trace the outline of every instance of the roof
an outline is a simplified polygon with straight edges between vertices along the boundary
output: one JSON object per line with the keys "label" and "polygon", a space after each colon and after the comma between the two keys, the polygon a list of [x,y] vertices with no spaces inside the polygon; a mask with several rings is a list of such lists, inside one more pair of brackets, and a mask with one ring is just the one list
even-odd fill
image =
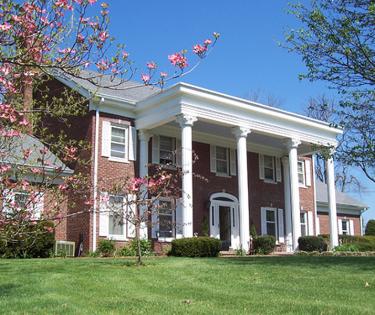
{"label": "roof", "polygon": [[[342,205],[350,206],[355,207],[361,209],[368,208],[368,205],[365,204],[353,198],[346,194],[336,190],[336,203]],[[328,203],[327,184],[324,183],[320,181],[316,181],[316,194],[317,202],[324,203]]]}
{"label": "roof", "polygon": [[[30,135],[22,134],[18,137],[12,137],[7,145],[1,147],[0,151],[6,152],[5,158],[3,158],[0,162],[8,164],[17,165],[22,165],[30,167],[41,168],[47,171],[53,171],[58,168],[62,168],[61,169],[62,174],[70,174],[74,171],[68,167],[54,154],[39,140],[35,137]],[[31,152],[28,158],[25,160],[24,153],[25,150],[30,150]],[[43,156],[42,150],[46,150],[46,152]],[[44,161],[44,165],[42,164],[42,160]],[[11,152],[11,155],[8,153]]]}
{"label": "roof", "polygon": [[81,78],[73,77],[64,77],[57,75],[56,78],[62,80],[66,79],[72,81],[91,94],[103,97],[115,98],[134,103],[145,99],[161,91],[158,87],[152,86],[147,86],[139,82],[131,80],[124,80],[110,75],[106,75],[91,71],[84,70],[80,73]]}

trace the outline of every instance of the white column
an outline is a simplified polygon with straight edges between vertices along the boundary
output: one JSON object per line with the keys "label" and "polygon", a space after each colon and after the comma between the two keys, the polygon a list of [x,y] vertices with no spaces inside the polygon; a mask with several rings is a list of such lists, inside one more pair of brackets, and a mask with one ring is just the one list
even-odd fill
{"label": "white column", "polygon": [[193,192],[192,155],[192,127],[197,118],[190,115],[182,114],[177,116],[177,121],[180,125],[181,129],[181,143],[182,177],[182,206],[183,228],[183,237],[193,237]]}
{"label": "white column", "polygon": [[287,252],[292,252],[293,250],[292,227],[291,196],[290,191],[290,179],[289,160],[287,157],[283,157],[282,160],[283,168],[284,184],[284,188],[285,210],[285,230],[286,238]]}
{"label": "white column", "polygon": [[247,136],[250,132],[250,129],[242,127],[236,127],[232,129],[237,141],[237,144],[238,181],[239,204],[240,226],[240,238],[241,248],[247,252],[249,249],[249,235],[250,231],[249,226],[249,201],[248,196],[249,192],[248,187],[247,155],[247,144],[246,140]]}
{"label": "white column", "polygon": [[290,139],[287,141],[287,145],[289,153],[289,165],[290,187],[291,202],[292,222],[292,234],[293,250],[296,250],[298,247],[298,240],[301,235],[300,216],[300,202],[299,193],[298,170],[298,160],[297,149],[300,141],[296,139]]}
{"label": "white column", "polygon": [[332,249],[338,245],[337,217],[336,202],[335,180],[334,167],[334,162],[332,156],[326,160],[327,183],[328,202],[329,210],[330,235],[330,245]]}
{"label": "white column", "polygon": [[[148,176],[148,145],[151,134],[149,133],[145,130],[141,130],[138,132],[138,136],[140,141],[140,148],[139,171],[139,175],[140,177],[144,177]],[[148,238],[148,234],[147,223],[145,216],[147,216],[147,206],[141,206],[139,210],[140,210],[140,215],[143,219],[140,225],[140,238],[142,239],[146,239]],[[145,198],[147,198],[147,192],[145,192]]]}

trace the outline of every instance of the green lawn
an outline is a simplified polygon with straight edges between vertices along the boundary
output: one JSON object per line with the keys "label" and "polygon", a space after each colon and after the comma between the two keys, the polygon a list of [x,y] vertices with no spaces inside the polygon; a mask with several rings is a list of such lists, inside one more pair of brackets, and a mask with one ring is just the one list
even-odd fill
{"label": "green lawn", "polygon": [[55,259],[21,260],[0,260],[0,313],[11,314],[203,314],[375,314],[375,257],[294,257],[215,258],[211,259],[167,258],[148,258],[144,267],[134,267],[127,259]]}

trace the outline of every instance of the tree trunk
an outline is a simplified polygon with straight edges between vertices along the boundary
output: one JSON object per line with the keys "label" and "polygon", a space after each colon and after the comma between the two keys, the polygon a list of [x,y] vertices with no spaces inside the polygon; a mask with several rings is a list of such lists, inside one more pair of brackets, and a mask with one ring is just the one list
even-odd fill
{"label": "tree trunk", "polygon": [[137,264],[138,266],[142,265],[142,254],[141,249],[140,236],[139,238],[140,233],[139,228],[139,224],[137,223],[136,229],[136,233],[137,249]]}

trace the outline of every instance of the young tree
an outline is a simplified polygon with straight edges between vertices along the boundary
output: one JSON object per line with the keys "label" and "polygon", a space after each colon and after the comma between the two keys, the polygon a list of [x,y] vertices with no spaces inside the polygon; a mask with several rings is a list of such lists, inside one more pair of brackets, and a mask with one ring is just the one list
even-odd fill
{"label": "young tree", "polygon": [[368,235],[375,236],[375,220],[369,220],[366,225],[365,233],[366,237]]}
{"label": "young tree", "polygon": [[375,34],[374,30],[375,4],[372,0],[312,0],[309,5],[298,4],[292,5],[291,12],[302,24],[301,28],[290,30],[286,37],[287,47],[290,51],[298,53],[302,58],[307,68],[307,73],[301,75],[300,79],[308,79],[312,81],[320,80],[328,82],[330,86],[338,92],[340,99],[337,109],[340,119],[336,123],[342,125],[347,129],[345,141],[341,149],[343,154],[342,159],[348,165],[359,167],[368,179],[375,183],[375,92],[374,88],[375,80]]}
{"label": "young tree", "polygon": [[[87,177],[88,145],[81,139],[70,139],[64,130],[69,128],[72,118],[85,114],[88,100],[68,88],[63,88],[57,96],[51,95],[48,83],[55,76],[59,76],[87,80],[99,88],[102,86],[101,76],[110,75],[113,79],[107,88],[120,88],[123,83],[136,75],[133,64],[123,44],[117,44],[109,32],[109,5],[104,2],[96,6],[96,0],[29,0],[25,1],[7,0],[0,0],[1,11],[0,16],[0,197],[2,206],[0,212],[0,238],[7,242],[20,236],[29,237],[29,226],[34,225],[41,220],[52,220],[56,222],[71,214],[63,213],[61,208],[67,195],[86,206],[78,213],[91,211],[91,188]],[[207,39],[201,44],[194,45],[191,53],[197,57],[196,62],[189,69],[188,64],[188,51],[184,50],[172,54],[168,57],[172,66],[172,74],[168,75],[165,71],[159,72],[156,62],[147,62],[144,73],[140,74],[141,85],[156,85],[162,88],[167,82],[191,72],[207,56],[220,35],[215,32],[212,39]],[[48,192],[48,205],[43,206],[49,210],[40,217],[35,215],[31,209],[36,208],[38,195],[44,195]],[[54,121],[66,125],[57,132],[52,132],[45,122]],[[24,193],[25,198],[16,202],[10,191],[18,191]],[[10,225],[18,228],[6,230]]]}

